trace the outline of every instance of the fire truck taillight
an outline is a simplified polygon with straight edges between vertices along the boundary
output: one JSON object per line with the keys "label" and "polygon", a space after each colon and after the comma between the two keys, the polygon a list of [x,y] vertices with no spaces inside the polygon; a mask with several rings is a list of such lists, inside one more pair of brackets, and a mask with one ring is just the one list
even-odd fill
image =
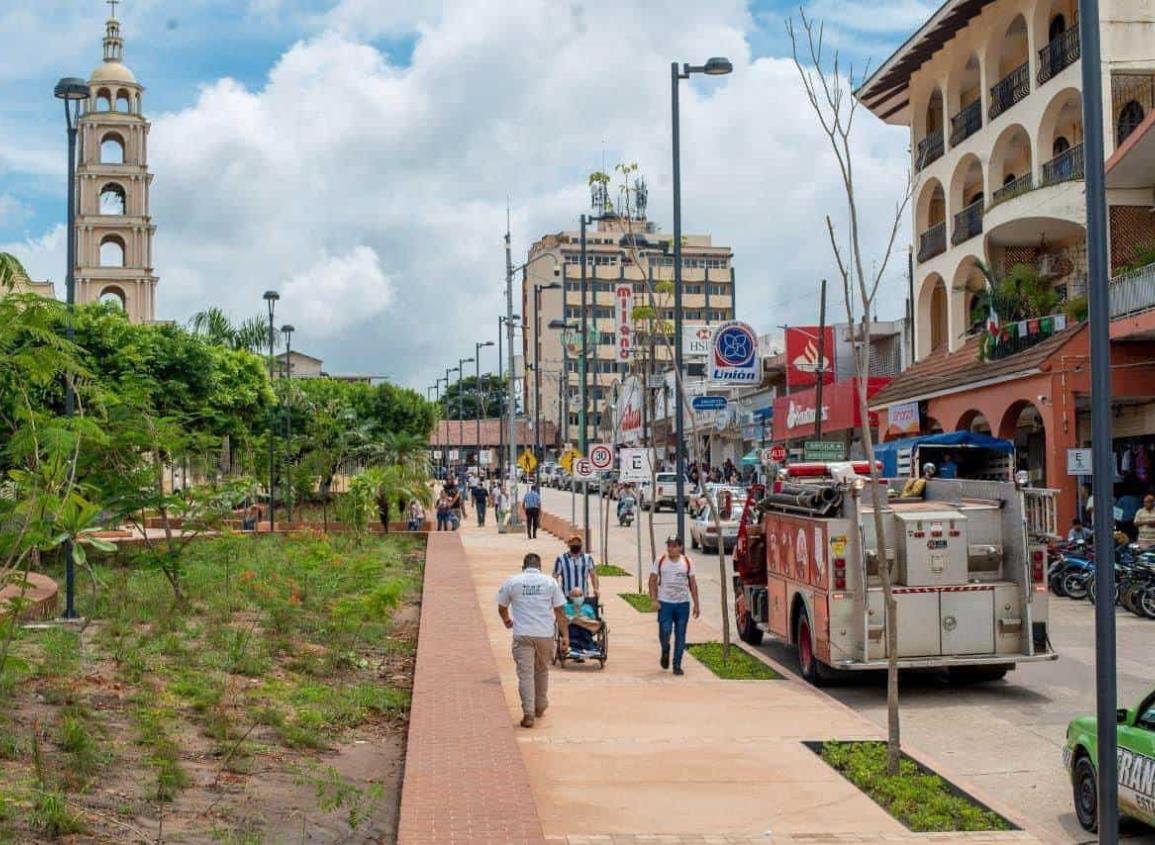
{"label": "fire truck taillight", "polygon": [[1044,548],[1036,548],[1031,552],[1032,574],[1032,581],[1037,584],[1046,580],[1045,570],[1046,554]]}
{"label": "fire truck taillight", "polygon": [[842,558],[834,558],[833,563],[834,589],[838,590],[845,590],[847,586],[846,577],[846,561]]}

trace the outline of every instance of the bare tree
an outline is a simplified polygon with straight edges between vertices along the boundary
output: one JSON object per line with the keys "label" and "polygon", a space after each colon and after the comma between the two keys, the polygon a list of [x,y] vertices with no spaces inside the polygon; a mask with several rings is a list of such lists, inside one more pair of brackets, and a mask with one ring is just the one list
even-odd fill
{"label": "bare tree", "polygon": [[[807,97],[834,154],[845,193],[848,231],[842,247],[830,214],[825,216],[826,227],[841,282],[848,323],[854,336],[852,343],[860,418],[860,432],[869,465],[871,498],[878,570],[883,589],[886,614],[888,741],[888,772],[897,774],[901,755],[897,652],[897,607],[892,588],[892,578],[884,528],[885,489],[875,460],[873,439],[870,431],[867,390],[870,371],[870,331],[875,299],[914,188],[909,170],[902,194],[895,206],[883,254],[871,263],[871,273],[866,273],[861,244],[860,219],[853,173],[852,130],[858,102],[852,95],[856,80],[852,65],[844,75],[840,69],[838,52],[834,50],[828,67],[823,65],[823,26],[807,17],[804,10],[799,9],[800,32],[796,31],[793,18],[786,21],[786,30],[792,44],[792,55]],[[807,55],[800,58],[802,35]],[[858,78],[859,84],[867,77],[867,67]]]}

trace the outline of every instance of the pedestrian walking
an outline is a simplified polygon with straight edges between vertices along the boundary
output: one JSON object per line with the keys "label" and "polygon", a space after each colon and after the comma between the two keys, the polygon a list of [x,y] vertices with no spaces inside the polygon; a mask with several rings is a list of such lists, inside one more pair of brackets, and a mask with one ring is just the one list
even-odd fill
{"label": "pedestrian walking", "polygon": [[590,595],[590,585],[594,595],[601,594],[593,556],[583,552],[583,538],[576,534],[568,539],[568,551],[558,556],[555,561],[553,575],[558,581],[565,595],[569,596],[576,587],[584,595]]}
{"label": "pedestrian walking", "polygon": [[457,530],[461,521],[464,507],[462,494],[460,489],[454,481],[445,487],[445,493],[449,502],[450,521],[453,530]]}
{"label": "pedestrian walking", "polygon": [[449,498],[443,492],[439,497],[436,503],[436,509],[437,531],[446,531],[450,530],[451,513]]}
{"label": "pedestrian walking", "polygon": [[530,728],[548,709],[549,666],[554,653],[555,634],[560,635],[562,650],[569,651],[568,622],[564,609],[566,600],[557,581],[541,572],[541,558],[531,552],[523,558],[522,572],[507,579],[497,593],[498,612],[506,628],[512,630],[512,653],[518,679],[518,689],[523,711],[521,727]]}
{"label": "pedestrian walking", "polygon": [[423,507],[419,501],[415,499],[410,502],[408,518],[408,531],[420,531],[425,521],[425,512]]}
{"label": "pedestrian walking", "polygon": [[485,486],[479,480],[472,490],[473,501],[477,519],[477,523],[480,528],[485,526],[486,513],[489,494]]}
{"label": "pedestrian walking", "polygon": [[538,530],[540,524],[541,508],[542,501],[539,488],[534,484],[526,494],[523,501],[526,518],[527,535],[529,539],[536,539]]}
{"label": "pedestrian walking", "polygon": [[677,536],[669,536],[666,541],[666,553],[658,558],[653,564],[649,578],[649,595],[658,612],[659,638],[661,649],[660,663],[662,670],[671,666],[670,637],[673,632],[673,674],[679,676],[684,674],[681,666],[686,637],[686,631],[691,612],[695,619],[699,617],[699,602],[697,581],[692,569],[692,562],[683,552],[682,539]]}
{"label": "pedestrian walking", "polygon": [[495,484],[492,497],[494,508],[496,521],[499,526],[504,523],[509,509],[509,497],[505,490],[503,485]]}

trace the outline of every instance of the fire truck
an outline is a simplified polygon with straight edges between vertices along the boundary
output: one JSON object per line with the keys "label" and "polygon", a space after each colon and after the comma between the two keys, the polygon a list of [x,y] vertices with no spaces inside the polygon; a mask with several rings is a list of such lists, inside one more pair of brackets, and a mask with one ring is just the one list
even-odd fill
{"label": "fire truck", "polygon": [[[1030,490],[1017,481],[929,479],[919,496],[902,497],[903,480],[880,480],[885,548],[896,606],[897,654],[899,668],[946,667],[955,679],[994,680],[1019,663],[1057,659],[1049,641],[1045,537],[1039,526],[1054,525],[1054,517],[1037,516],[1054,502],[1053,491]],[[736,615],[741,639],[757,646],[767,634],[797,647],[802,676],[816,684],[848,671],[887,667],[886,607],[882,582],[869,467],[865,461],[834,464],[793,464],[770,489],[755,486],[746,500],[734,556]]]}

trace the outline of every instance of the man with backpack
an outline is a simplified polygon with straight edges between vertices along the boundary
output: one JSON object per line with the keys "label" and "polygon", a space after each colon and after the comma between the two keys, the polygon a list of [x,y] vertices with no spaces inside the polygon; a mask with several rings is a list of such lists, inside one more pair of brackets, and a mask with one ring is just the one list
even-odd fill
{"label": "man with backpack", "polygon": [[660,664],[662,669],[668,669],[671,661],[670,646],[671,631],[674,636],[673,663],[673,675],[680,676],[684,674],[681,666],[686,638],[686,631],[691,612],[695,619],[699,617],[699,599],[696,578],[692,570],[692,561],[683,554],[683,545],[680,536],[669,536],[666,541],[667,551],[653,564],[649,578],[649,594],[652,602],[658,611],[659,639],[661,650]]}

